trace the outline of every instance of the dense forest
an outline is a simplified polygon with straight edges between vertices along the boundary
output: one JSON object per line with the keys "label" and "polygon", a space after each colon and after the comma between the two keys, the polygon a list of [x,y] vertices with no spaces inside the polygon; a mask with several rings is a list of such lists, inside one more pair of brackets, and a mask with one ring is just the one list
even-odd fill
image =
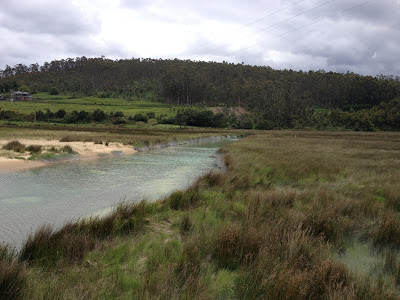
{"label": "dense forest", "polygon": [[[267,66],[254,66],[238,64],[182,60],[144,59],[131,59],[111,60],[103,57],[97,58],[82,58],[55,60],[49,63],[39,64],[7,66],[0,73],[0,93],[7,93],[11,90],[26,89],[33,93],[37,92],[62,93],[74,93],[87,96],[137,98],[163,102],[178,105],[199,106],[244,107],[250,112],[251,126],[261,129],[307,127],[325,128],[336,127],[364,130],[400,130],[400,77],[390,76],[364,76],[348,72],[344,74],[324,71],[311,71],[275,70]],[[183,120],[190,118],[183,113],[178,119]]]}

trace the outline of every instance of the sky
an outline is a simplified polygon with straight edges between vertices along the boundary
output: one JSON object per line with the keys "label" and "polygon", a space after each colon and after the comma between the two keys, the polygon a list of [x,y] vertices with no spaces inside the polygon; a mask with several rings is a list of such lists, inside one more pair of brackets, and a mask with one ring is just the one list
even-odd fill
{"label": "sky", "polygon": [[348,71],[365,75],[389,75],[400,76],[400,0],[216,0],[210,1],[188,0],[0,0],[0,69],[20,63],[26,64],[50,62],[55,59],[104,56],[111,59],[147,58],[182,59],[236,63],[265,66],[269,66],[275,69],[312,70],[322,70],[344,73]]}

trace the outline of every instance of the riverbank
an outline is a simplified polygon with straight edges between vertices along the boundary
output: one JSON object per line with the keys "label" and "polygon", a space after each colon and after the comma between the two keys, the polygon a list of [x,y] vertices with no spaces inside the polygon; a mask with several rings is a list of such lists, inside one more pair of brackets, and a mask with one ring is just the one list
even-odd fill
{"label": "riverbank", "polygon": [[[231,135],[239,135],[248,134],[251,132],[232,130],[202,129],[195,128],[189,129],[158,129],[150,128],[138,129],[114,127],[80,127],[62,128],[51,126],[29,127],[12,127],[0,127],[0,157],[4,157],[0,160],[0,172],[20,170],[45,166],[46,164],[72,160],[85,160],[111,156],[132,154],[138,152],[195,142],[200,142],[209,139],[213,140]],[[72,148],[71,150],[78,153],[73,155],[65,155],[57,156],[57,153],[46,156],[40,155],[35,155],[33,160],[28,160],[32,155],[28,150],[23,153],[1,149],[8,141],[19,141],[27,146],[32,145],[39,145],[44,147],[45,152],[53,147],[58,151],[63,147],[68,146]]]}
{"label": "riverbank", "polygon": [[[104,143],[84,142],[63,142],[55,140],[35,139],[20,139],[19,142],[25,145],[39,145],[44,149],[49,149],[53,148],[60,149],[64,147],[69,146],[75,154],[63,159],[40,157],[36,160],[29,160],[31,153],[13,153],[12,151],[0,150],[0,172],[15,171],[40,167],[42,167],[48,164],[70,161],[83,161],[93,159],[123,155],[128,155],[140,152],[193,143],[200,143],[231,138],[241,138],[246,135],[241,134],[239,135],[228,135],[214,136],[199,138],[195,138],[188,140],[176,141],[172,141],[164,143],[159,143],[151,146],[135,147],[118,143],[108,142]],[[5,145],[12,140],[4,140],[0,139],[0,149]]]}

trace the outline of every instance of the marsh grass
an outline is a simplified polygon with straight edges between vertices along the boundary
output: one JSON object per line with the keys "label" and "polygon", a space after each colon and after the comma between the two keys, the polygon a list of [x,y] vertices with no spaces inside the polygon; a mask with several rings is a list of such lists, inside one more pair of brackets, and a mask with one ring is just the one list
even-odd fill
{"label": "marsh grass", "polygon": [[[162,201],[134,206],[124,206],[108,216],[69,224],[59,230],[43,229],[37,237],[32,236],[19,257],[28,263],[27,287],[22,290],[24,296],[34,299],[49,298],[73,299],[77,298],[166,299],[398,299],[400,295],[399,210],[398,206],[400,173],[400,135],[396,133],[306,132],[272,131],[244,139],[224,147],[220,152],[225,158],[226,172],[209,172],[185,191],[176,191]],[[352,245],[364,245],[352,249]]]}
{"label": "marsh grass", "polygon": [[22,296],[22,292],[25,287],[27,274],[26,273],[25,264],[17,262],[17,255],[16,250],[6,245],[0,245],[0,299],[20,299]]}
{"label": "marsh grass", "polygon": [[69,264],[80,263],[87,252],[93,249],[98,242],[102,240],[109,239],[116,236],[134,234],[142,230],[147,222],[145,218],[148,213],[148,207],[143,201],[138,204],[132,204],[122,203],[111,213],[107,216],[103,218],[95,217],[75,222],[70,222],[66,224],[58,230],[46,225],[38,229],[35,233],[30,235],[20,251],[19,260],[24,261],[47,268],[52,268],[60,264]]}

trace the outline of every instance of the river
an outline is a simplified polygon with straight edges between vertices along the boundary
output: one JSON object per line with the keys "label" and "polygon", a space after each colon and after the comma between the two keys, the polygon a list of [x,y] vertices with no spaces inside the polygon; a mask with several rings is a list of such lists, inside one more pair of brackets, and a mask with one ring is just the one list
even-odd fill
{"label": "river", "polygon": [[222,146],[236,139],[219,139],[211,141],[176,146],[139,153],[133,155],[99,159],[87,162],[73,162],[50,165],[40,168],[14,172],[0,173],[0,243],[6,243],[19,248],[28,235],[41,225],[46,223],[56,226],[61,226],[68,221],[108,211],[111,207],[115,207],[120,201],[139,201],[143,199],[150,201],[162,198],[176,190],[185,188],[196,180],[199,176],[216,167],[215,160],[216,151]]}

